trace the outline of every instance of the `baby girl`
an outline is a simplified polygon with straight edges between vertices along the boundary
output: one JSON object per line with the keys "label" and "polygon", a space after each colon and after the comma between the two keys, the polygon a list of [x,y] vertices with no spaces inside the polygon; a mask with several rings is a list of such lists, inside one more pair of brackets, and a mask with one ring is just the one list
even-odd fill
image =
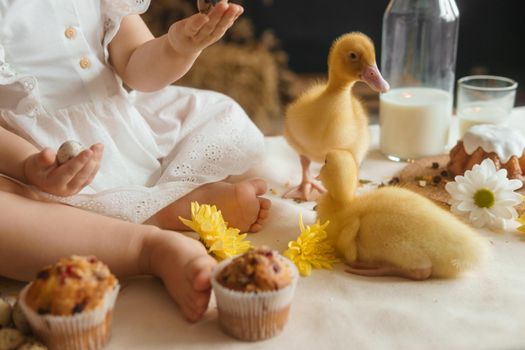
{"label": "baby girl", "polygon": [[[177,217],[190,217],[190,202],[217,204],[232,227],[253,232],[260,230],[269,213],[270,201],[261,197],[266,191],[266,183],[258,178],[230,184],[227,177],[243,173],[263,157],[263,137],[238,105],[226,96],[214,92],[169,86],[187,72],[204,49],[218,40],[243,12],[242,6],[221,1],[207,14],[197,14],[173,24],[165,35],[155,39],[139,15],[148,9],[149,0],[0,0],[0,275],[22,280],[29,279],[39,268],[61,257],[73,254],[95,254],[121,276],[152,274],[161,278],[187,319],[197,321],[207,309],[210,292],[210,272],[215,264],[201,244],[174,231],[186,229]],[[56,163],[56,149],[65,140],[76,140],[88,148],[61,166]],[[123,88],[124,82],[131,92]]]}

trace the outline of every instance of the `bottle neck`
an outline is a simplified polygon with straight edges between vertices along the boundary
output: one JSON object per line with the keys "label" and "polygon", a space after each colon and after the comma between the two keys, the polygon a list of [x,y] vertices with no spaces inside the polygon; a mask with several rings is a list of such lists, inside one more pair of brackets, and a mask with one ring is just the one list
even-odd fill
{"label": "bottle neck", "polygon": [[440,17],[449,21],[456,20],[459,16],[459,10],[455,1],[456,0],[391,0],[385,12],[385,16],[390,13],[421,15]]}

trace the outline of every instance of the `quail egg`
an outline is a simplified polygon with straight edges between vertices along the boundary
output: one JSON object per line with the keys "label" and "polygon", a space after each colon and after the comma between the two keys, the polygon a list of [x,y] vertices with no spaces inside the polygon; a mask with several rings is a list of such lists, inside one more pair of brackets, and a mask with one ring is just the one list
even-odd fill
{"label": "quail egg", "polygon": [[59,148],[56,155],[58,164],[61,165],[68,161],[69,160],[75,157],[81,152],[82,152],[84,148],[83,147],[79,142],[73,141],[65,141]]}

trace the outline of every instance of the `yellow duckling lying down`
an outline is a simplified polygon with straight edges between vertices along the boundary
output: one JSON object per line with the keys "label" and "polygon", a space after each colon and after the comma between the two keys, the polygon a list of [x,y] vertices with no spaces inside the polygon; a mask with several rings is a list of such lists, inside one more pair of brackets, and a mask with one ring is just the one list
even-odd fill
{"label": "yellow duckling lying down", "polygon": [[351,153],[343,150],[335,150],[328,153],[325,164],[321,170],[320,179],[328,191],[319,198],[317,209],[320,222],[330,221],[327,230],[329,237],[334,240],[338,252],[350,267],[348,271],[355,274],[371,276],[394,275],[421,281],[430,277],[453,277],[481,262],[488,247],[483,238],[449,212],[439,207],[429,200],[411,191],[397,187],[384,187],[356,197],[354,193],[358,184],[356,163]]}

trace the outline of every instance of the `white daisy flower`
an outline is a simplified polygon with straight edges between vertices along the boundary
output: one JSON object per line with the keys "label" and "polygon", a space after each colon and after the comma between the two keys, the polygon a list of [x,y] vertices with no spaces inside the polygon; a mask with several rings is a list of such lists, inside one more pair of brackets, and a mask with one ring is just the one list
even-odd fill
{"label": "white daisy flower", "polygon": [[506,169],[497,170],[493,161],[489,159],[485,159],[480,165],[475,165],[472,170],[465,172],[464,176],[455,176],[455,182],[450,182],[445,187],[452,197],[450,203],[452,212],[462,216],[467,216],[474,227],[480,228],[484,226],[499,229],[505,229],[505,224],[506,220],[513,220],[517,218],[518,214],[514,207],[522,202],[522,196],[514,191],[522,186],[521,180],[508,180]]}

